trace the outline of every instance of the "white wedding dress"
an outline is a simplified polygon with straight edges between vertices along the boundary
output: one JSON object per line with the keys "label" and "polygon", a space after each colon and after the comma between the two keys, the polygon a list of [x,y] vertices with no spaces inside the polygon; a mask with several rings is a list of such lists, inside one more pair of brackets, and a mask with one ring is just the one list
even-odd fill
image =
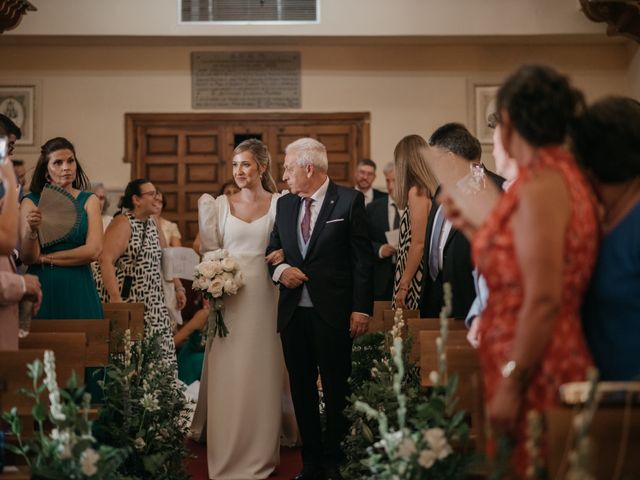
{"label": "white wedding dress", "polygon": [[278,465],[282,416],[283,385],[285,374],[283,355],[277,328],[278,290],[271,280],[264,256],[275,218],[277,195],[273,196],[269,213],[249,224],[231,215],[227,198],[223,195],[214,200],[210,195],[203,195],[198,202],[202,253],[220,248],[226,249],[239,263],[245,284],[236,295],[224,299],[224,319],[230,334],[224,338],[217,337],[209,340],[206,348],[199,400],[192,428],[194,438],[202,435],[206,423],[206,434],[209,478],[217,480],[246,480],[267,478]]}

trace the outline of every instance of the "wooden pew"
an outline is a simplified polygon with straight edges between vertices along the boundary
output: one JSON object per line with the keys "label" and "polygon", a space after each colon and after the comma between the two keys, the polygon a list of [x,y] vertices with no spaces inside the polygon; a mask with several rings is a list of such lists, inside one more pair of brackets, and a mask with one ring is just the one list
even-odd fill
{"label": "wooden pew", "polygon": [[[420,332],[425,331],[440,331],[440,319],[432,318],[410,318],[406,321],[408,334],[412,338],[411,351],[409,359],[412,364],[419,364],[420,360]],[[449,319],[448,324],[449,331],[456,330],[467,330],[463,322],[459,320]]]}
{"label": "wooden pew", "polygon": [[[639,479],[640,464],[640,404],[631,405],[600,405],[596,411],[589,432],[592,450],[593,472],[596,479]],[[567,469],[569,465],[567,456],[575,445],[575,435],[572,422],[579,410],[573,406],[562,406],[548,410],[545,414],[547,433],[550,478],[565,478]]]}
{"label": "wooden pew", "polygon": [[[105,319],[109,320],[110,328],[110,340],[109,344],[112,352],[121,352],[121,336],[124,331],[128,329],[131,331],[131,337],[133,341],[143,337],[144,333],[144,304],[140,303],[104,303],[103,307]],[[161,286],[156,287],[161,289]]]}
{"label": "wooden pew", "polygon": [[390,310],[392,301],[374,301],[373,314],[369,326],[368,332],[385,332],[383,316],[384,310]]}
{"label": "wooden pew", "polygon": [[[104,320],[32,320],[31,329],[32,334],[45,332],[68,333],[84,333],[86,337],[86,346],[85,367],[102,367],[108,365],[109,355],[109,322]],[[31,338],[31,333],[26,339]]]}
{"label": "wooden pew", "polygon": [[[23,395],[17,393],[20,388],[32,389],[32,385],[33,381],[27,376],[27,364],[31,363],[37,359],[43,361],[45,349],[36,349],[26,350],[14,351],[0,351],[0,411],[9,411],[11,408],[16,407],[18,416],[30,416],[33,405],[33,400]],[[43,394],[42,399],[46,400],[47,395]]]}
{"label": "wooden pew", "polygon": [[[433,386],[429,377],[430,372],[438,369],[436,339],[440,334],[440,330],[423,330],[419,332],[420,358],[421,382],[422,386]],[[466,337],[467,332],[464,330],[452,330],[448,332],[448,339],[445,348],[454,346],[459,347],[469,346]]]}
{"label": "wooden pew", "polygon": [[[30,480],[31,476],[29,468],[21,465],[17,467],[18,471],[13,472],[5,471],[4,473],[0,473],[0,480]],[[7,468],[6,464],[4,468]]]}
{"label": "wooden pew", "polygon": [[[389,331],[393,328],[395,314],[395,310],[389,308],[383,310],[383,325],[384,331]],[[406,323],[407,319],[415,318],[419,318],[420,314],[419,310],[408,310],[404,309],[403,312],[403,317]]]}
{"label": "wooden pew", "polygon": [[85,334],[77,332],[71,333],[60,333],[45,332],[41,333],[31,333],[26,337],[19,340],[20,350],[52,350],[55,356],[57,378],[58,384],[61,388],[65,387],[73,372],[75,371],[78,384],[84,384],[84,376],[87,340]]}
{"label": "wooden pew", "polygon": [[450,346],[446,348],[448,374],[454,374],[458,375],[457,402],[456,407],[467,412],[471,427],[470,436],[474,443],[474,448],[479,452],[484,452],[486,448],[486,421],[484,405],[483,380],[479,355],[476,349],[468,345],[462,346]]}

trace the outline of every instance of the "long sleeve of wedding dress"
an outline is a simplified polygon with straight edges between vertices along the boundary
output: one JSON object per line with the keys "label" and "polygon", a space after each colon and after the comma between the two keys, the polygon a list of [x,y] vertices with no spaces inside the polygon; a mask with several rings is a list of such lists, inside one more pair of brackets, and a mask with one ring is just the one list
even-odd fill
{"label": "long sleeve of wedding dress", "polygon": [[221,248],[218,220],[218,203],[210,194],[203,194],[198,201],[198,213],[199,231],[201,242],[200,254],[201,254]]}

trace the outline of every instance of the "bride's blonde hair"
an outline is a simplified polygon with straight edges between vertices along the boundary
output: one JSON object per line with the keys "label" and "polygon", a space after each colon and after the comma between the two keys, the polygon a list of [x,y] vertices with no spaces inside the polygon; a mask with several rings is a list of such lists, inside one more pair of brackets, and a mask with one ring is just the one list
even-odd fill
{"label": "bride's blonde hair", "polygon": [[233,155],[235,156],[243,152],[248,151],[259,166],[265,167],[265,171],[261,176],[261,183],[264,189],[271,193],[275,193],[277,191],[275,182],[271,174],[271,157],[265,144],[257,139],[253,138],[242,141],[234,150]]}

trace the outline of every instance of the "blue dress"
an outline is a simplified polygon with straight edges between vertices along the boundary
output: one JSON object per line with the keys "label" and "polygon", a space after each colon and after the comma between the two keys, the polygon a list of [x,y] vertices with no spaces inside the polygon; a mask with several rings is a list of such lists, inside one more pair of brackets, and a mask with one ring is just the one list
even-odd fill
{"label": "blue dress", "polygon": [[[103,319],[103,310],[89,264],[69,267],[35,264],[28,267],[27,273],[38,277],[42,287],[43,297],[42,305],[35,319]],[[41,253],[45,255],[55,252],[74,249],[85,244],[88,230],[88,217],[84,207],[88,198],[93,194],[82,190],[74,200],[80,216],[73,230],[59,242],[42,249]],[[40,194],[31,193],[26,196],[37,206],[40,200]]]}
{"label": "blue dress", "polygon": [[586,294],[583,310],[583,320],[586,337],[602,380],[617,381],[627,381],[640,378],[640,309],[640,201],[615,228],[603,239],[590,287]]}

